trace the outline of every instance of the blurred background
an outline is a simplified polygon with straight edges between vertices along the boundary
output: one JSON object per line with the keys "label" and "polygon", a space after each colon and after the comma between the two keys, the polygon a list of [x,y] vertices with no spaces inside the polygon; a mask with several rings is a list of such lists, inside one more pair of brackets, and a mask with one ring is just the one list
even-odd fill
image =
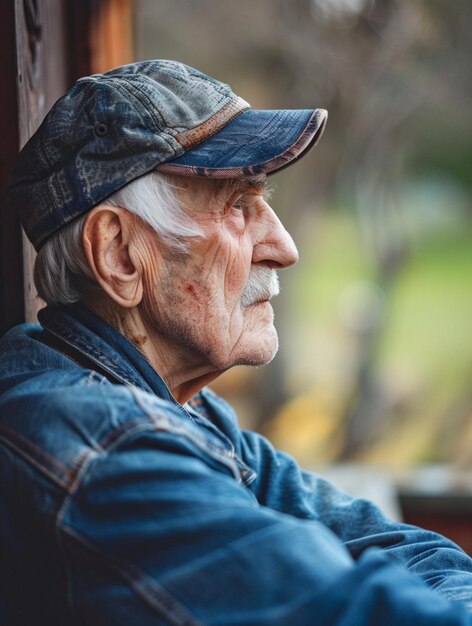
{"label": "blurred background", "polygon": [[330,117],[325,135],[315,150],[298,164],[275,176],[272,204],[292,234],[300,250],[300,264],[281,274],[282,293],[274,303],[281,348],[275,360],[265,368],[234,368],[212,386],[236,406],[243,425],[261,431],[279,447],[293,454],[306,467],[335,462],[376,464],[397,472],[417,464],[446,463],[465,469],[472,464],[472,217],[471,210],[472,188],[472,3],[465,0],[239,0],[231,3],[214,0],[140,0],[136,3],[135,26],[136,58],[171,58],[183,61],[229,84],[256,108],[328,108]]}

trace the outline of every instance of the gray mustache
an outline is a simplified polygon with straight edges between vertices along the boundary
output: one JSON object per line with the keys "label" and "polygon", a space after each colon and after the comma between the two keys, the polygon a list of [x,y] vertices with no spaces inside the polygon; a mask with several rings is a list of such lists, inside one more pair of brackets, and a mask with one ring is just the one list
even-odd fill
{"label": "gray mustache", "polygon": [[279,294],[280,290],[278,276],[275,270],[267,267],[259,266],[254,266],[250,272],[247,283],[241,297],[241,304],[244,308],[258,302],[267,300]]}

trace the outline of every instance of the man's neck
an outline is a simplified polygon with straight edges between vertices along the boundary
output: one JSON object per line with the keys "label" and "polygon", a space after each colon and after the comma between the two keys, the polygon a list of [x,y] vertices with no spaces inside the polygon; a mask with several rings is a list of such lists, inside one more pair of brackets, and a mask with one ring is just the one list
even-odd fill
{"label": "man's neck", "polygon": [[208,364],[204,365],[200,362],[185,348],[169,341],[148,324],[138,306],[128,309],[120,307],[111,300],[107,298],[100,301],[89,301],[85,303],[88,308],[112,326],[134,344],[164,381],[175,399],[182,405],[186,402],[206,385],[219,376],[221,372],[213,370]]}

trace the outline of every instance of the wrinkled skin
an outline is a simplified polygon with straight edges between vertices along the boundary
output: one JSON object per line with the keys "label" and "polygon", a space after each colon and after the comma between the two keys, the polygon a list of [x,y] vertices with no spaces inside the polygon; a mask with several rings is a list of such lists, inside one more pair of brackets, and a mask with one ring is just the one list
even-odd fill
{"label": "wrinkled skin", "polygon": [[289,267],[297,261],[298,253],[290,236],[264,198],[264,179],[249,183],[188,178],[179,180],[181,202],[184,210],[199,224],[203,237],[188,238],[188,252],[184,254],[166,250],[155,233],[136,218],[131,219],[132,243],[115,263],[125,267],[127,262],[121,257],[129,253],[132,265],[139,266],[142,283],[142,296],[138,305],[117,311],[113,305],[102,306],[100,313],[134,341],[167,382],[177,399],[184,401],[218,374],[236,364],[260,365],[269,362],[277,351],[278,341],[273,321],[273,311],[267,297],[243,307],[241,300],[251,269],[257,266],[278,269]]}

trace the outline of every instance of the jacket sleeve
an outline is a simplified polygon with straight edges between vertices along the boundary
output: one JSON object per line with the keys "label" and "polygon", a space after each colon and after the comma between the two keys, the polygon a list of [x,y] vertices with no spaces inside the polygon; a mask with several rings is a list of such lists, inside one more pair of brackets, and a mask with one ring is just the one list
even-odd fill
{"label": "jacket sleeve", "polygon": [[[143,419],[115,438],[108,449],[98,450],[82,473],[76,489],[65,501],[58,515],[56,525],[67,576],[70,606],[77,623],[92,626],[119,624],[201,626],[313,626],[376,626],[380,623],[393,626],[463,626],[472,624],[472,619],[460,604],[449,602],[378,550],[367,551],[354,561],[345,546],[323,522],[286,514],[258,503],[253,493],[241,484],[210,439],[202,442],[189,428],[157,428]],[[274,456],[272,462],[283,485],[305,491],[308,503],[310,488],[304,477],[289,479],[290,467]]]}
{"label": "jacket sleeve", "polygon": [[368,548],[377,547],[420,577],[430,586],[439,591],[448,598],[466,603],[472,612],[472,559],[455,544],[439,534],[410,525],[395,522],[386,517],[378,507],[368,500],[351,497],[323,478],[313,473],[302,471],[291,457],[274,449],[268,441],[255,433],[243,431],[241,453],[246,462],[257,471],[258,479],[252,483],[251,487],[258,501],[265,506],[301,519],[315,520],[329,528],[346,547],[353,558],[358,559]]}

